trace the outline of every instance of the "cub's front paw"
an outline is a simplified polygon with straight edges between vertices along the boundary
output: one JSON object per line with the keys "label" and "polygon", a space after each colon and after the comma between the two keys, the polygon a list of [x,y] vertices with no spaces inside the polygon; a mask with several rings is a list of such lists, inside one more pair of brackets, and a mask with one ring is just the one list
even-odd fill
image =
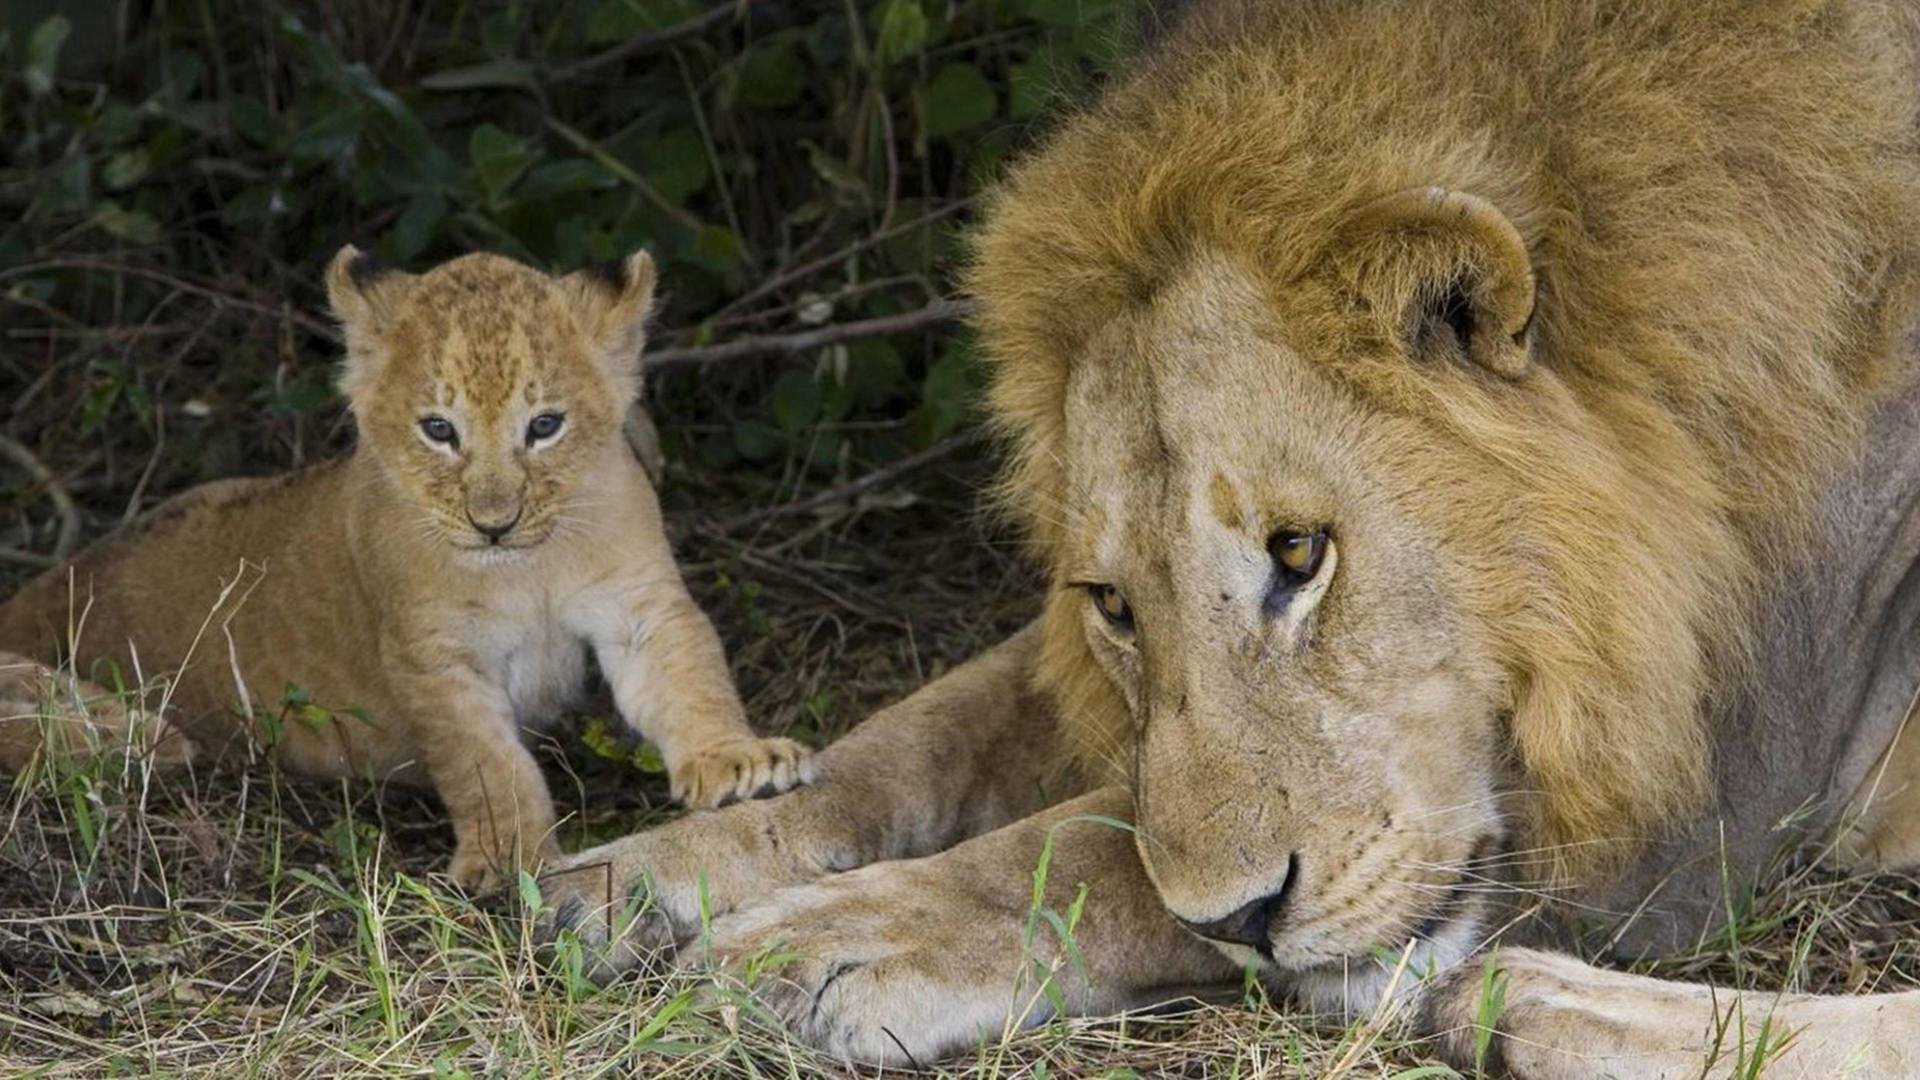
{"label": "cub's front paw", "polygon": [[760,738],[723,743],[697,752],[675,765],[671,771],[671,794],[691,809],[709,809],[740,800],[774,795],[815,779],[811,750],[792,740],[783,738]]}
{"label": "cub's front paw", "polygon": [[456,848],[446,873],[457,885],[471,893],[487,893],[503,883],[522,867],[534,872],[544,860],[558,856],[558,849],[548,837],[548,830],[507,833],[505,839],[497,839],[493,829],[484,825],[472,828],[456,828]]}
{"label": "cub's front paw", "polygon": [[715,970],[718,979],[749,975],[748,988],[792,1036],[844,1061],[917,1068],[1050,1018],[1052,1009],[1031,975],[1036,969],[1023,955],[1018,914],[958,905],[942,910],[954,891],[910,864],[879,864],[775,892],[761,903],[713,920],[710,935],[681,947],[681,964]]}

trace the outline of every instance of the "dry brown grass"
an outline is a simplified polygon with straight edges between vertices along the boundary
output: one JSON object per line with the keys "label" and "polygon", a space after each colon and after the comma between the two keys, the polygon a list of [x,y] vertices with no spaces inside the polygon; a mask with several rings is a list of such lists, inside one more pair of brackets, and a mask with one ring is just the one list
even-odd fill
{"label": "dry brown grass", "polygon": [[[845,1073],[761,1024],[743,986],[653,971],[597,989],[541,956],[515,897],[463,898],[433,874],[450,853],[450,834],[426,795],[230,771],[162,779],[114,766],[17,781],[0,824],[0,1075],[445,1076],[597,1075],[807,1077]],[[988,463],[970,458],[881,492],[856,512],[779,518],[746,535],[717,535],[703,524],[728,515],[682,509],[674,518],[689,576],[721,626],[753,714],[767,728],[822,742],[1031,617],[1038,595],[1012,544],[974,524],[973,498]],[[1126,1076],[1446,1075],[1392,1017],[1347,1028],[1318,1026],[1253,990],[1236,1000],[1192,1003],[1162,1015],[1055,1024],[997,1041],[939,1071],[966,1077]],[[1920,880],[1833,878],[1792,862],[1737,920],[1738,933],[1653,969],[1730,984],[1850,991],[1920,985]],[[562,737],[544,749],[551,785],[570,819],[569,847],[644,826],[668,815],[663,780]],[[679,478],[677,503],[702,486]]]}

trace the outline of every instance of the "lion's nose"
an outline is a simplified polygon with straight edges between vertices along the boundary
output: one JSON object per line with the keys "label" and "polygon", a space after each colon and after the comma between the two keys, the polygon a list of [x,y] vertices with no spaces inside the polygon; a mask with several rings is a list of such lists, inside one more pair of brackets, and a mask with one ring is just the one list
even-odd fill
{"label": "lion's nose", "polygon": [[486,537],[490,543],[496,543],[516,526],[522,514],[521,508],[516,507],[508,518],[493,520],[484,520],[477,518],[469,511],[468,520],[474,529]]}
{"label": "lion's nose", "polygon": [[1175,916],[1187,929],[1207,939],[1264,949],[1269,945],[1271,929],[1281,918],[1296,881],[1296,858],[1290,855],[1280,889],[1253,900],[1221,918],[1209,921],[1195,921]]}

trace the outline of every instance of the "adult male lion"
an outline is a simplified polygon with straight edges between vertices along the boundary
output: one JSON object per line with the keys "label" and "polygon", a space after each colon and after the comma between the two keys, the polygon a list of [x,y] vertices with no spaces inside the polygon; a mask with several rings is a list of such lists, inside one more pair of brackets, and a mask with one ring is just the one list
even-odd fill
{"label": "adult male lion", "polygon": [[[1057,972],[1071,1009],[1095,1013],[1257,965],[1317,1007],[1365,1009],[1392,981],[1377,955],[1408,956],[1400,986],[1437,967],[1424,1012],[1435,1034],[1460,1033],[1478,1014],[1480,949],[1543,884],[1586,914],[1638,912],[1621,933],[1629,946],[1676,941],[1697,930],[1720,894],[1723,861],[1745,874],[1796,825],[1838,832],[1838,856],[1871,867],[1920,865],[1920,740],[1897,738],[1919,681],[1920,395],[1910,384],[1920,193],[1913,6],[1871,1],[1322,2],[1214,6],[1189,18],[1155,57],[1014,171],[991,205],[970,279],[995,372],[992,405],[1013,446],[1006,488],[1053,577],[1040,624],[862,726],[823,757],[817,788],[644,832],[569,861],[652,882],[657,905],[622,940],[639,944],[694,931],[702,874],[721,956],[782,944],[801,957],[767,994],[800,1036],[853,1059],[926,1061],[994,1033],[1033,996],[1018,984],[1032,866],[1050,834],[1053,905],[1090,886],[1075,962]],[[1523,1075],[1696,1074],[1729,1007],[1746,1013],[1721,1036],[1723,1070],[1772,1022],[1790,1070],[1896,1075],[1920,1068],[1920,996],[1747,997],[1598,970],[1547,952],[1493,953],[1510,976],[1496,1046]],[[1129,816],[1132,833],[1076,817]],[[565,875],[589,898],[599,872]]]}

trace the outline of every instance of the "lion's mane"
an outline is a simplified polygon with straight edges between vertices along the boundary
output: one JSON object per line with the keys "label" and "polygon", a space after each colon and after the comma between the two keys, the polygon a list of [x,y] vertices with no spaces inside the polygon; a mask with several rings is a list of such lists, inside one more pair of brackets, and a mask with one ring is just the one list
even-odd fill
{"label": "lion's mane", "polygon": [[[1469,452],[1435,465],[1434,483],[1467,466],[1495,475],[1501,503],[1468,510],[1507,535],[1515,559],[1482,575],[1469,598],[1511,675],[1511,749],[1531,791],[1531,842],[1556,853],[1559,873],[1591,872],[1702,799],[1709,783],[1711,708],[1748,662],[1756,593],[1792,560],[1819,477],[1853,446],[1866,413],[1900,372],[1898,338],[1912,313],[1915,237],[1920,235],[1914,88],[1905,84],[1912,17],[1888,4],[1733,0],[1502,2],[1305,0],[1202,8],[1132,75],[1062,125],[1000,185],[978,234],[969,279],[993,373],[990,404],[1012,448],[1003,490],[1044,560],[1055,550],[1069,493],[1061,465],[1066,377],[1093,331],[1120,312],[1138,308],[1203,248],[1251,269],[1274,298],[1342,273],[1337,228],[1360,204],[1425,184],[1474,193],[1500,208],[1525,238],[1540,284],[1534,372],[1525,398],[1436,394],[1429,415]],[[1093,751],[1130,744],[1130,721],[1055,591],[1041,675]],[[1341,368],[1333,347],[1327,365],[1362,399],[1389,409],[1388,385],[1363,368]]]}

